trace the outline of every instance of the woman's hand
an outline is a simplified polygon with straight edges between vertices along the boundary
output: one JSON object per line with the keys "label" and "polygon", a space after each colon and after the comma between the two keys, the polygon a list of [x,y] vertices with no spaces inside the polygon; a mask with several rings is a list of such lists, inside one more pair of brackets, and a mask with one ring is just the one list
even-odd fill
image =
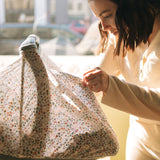
{"label": "woman's hand", "polygon": [[82,83],[86,86],[91,90],[95,92],[99,92],[101,91],[106,92],[108,87],[108,77],[107,73],[106,73],[102,70],[100,70],[102,69],[98,67],[85,73],[83,75]]}

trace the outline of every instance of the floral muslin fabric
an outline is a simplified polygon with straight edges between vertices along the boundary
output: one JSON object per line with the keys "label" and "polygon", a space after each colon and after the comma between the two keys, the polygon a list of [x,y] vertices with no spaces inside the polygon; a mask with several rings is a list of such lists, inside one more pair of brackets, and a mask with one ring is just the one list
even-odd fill
{"label": "floral muslin fabric", "polygon": [[45,58],[39,56],[37,48],[32,48],[21,51],[19,59],[12,64],[0,70],[0,150],[0,154],[7,155],[19,158],[38,158],[42,159],[46,158],[59,159],[94,159],[107,156],[114,155],[118,152],[118,143],[117,138],[112,128],[108,122],[106,117],[92,92],[81,84],[81,79],[70,74],[65,73],[58,70],[55,64],[49,65]]}

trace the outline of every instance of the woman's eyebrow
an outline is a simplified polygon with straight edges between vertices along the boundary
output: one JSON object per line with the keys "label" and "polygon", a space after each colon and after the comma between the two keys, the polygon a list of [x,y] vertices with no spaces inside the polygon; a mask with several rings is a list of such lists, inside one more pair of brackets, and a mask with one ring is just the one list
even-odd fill
{"label": "woman's eyebrow", "polygon": [[108,9],[103,11],[98,15],[101,16],[105,13],[110,11],[110,9]]}

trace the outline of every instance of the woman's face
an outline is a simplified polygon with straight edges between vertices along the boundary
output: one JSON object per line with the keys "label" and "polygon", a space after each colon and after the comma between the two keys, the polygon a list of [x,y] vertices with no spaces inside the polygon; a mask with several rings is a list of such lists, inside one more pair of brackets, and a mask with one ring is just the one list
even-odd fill
{"label": "woman's face", "polygon": [[117,8],[118,6],[110,0],[91,0],[89,3],[89,5],[95,16],[99,18],[101,22],[103,31],[107,31],[107,32],[109,31],[115,35],[119,32],[118,31],[115,23],[115,19]]}

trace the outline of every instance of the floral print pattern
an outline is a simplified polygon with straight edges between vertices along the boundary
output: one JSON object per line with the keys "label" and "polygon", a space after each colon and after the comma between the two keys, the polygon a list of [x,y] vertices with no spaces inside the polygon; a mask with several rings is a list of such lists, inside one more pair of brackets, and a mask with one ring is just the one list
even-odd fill
{"label": "floral print pattern", "polygon": [[40,56],[36,48],[31,48],[21,52],[19,59],[12,64],[4,68],[0,72],[0,132],[0,154],[7,155],[19,158],[38,158],[42,159],[46,158],[59,159],[88,159],[104,157],[117,154],[118,149],[118,142],[115,134],[93,93],[81,83],[81,79],[70,74],[59,71],[56,67],[54,69],[55,64],[53,63],[51,68],[46,59]]}

